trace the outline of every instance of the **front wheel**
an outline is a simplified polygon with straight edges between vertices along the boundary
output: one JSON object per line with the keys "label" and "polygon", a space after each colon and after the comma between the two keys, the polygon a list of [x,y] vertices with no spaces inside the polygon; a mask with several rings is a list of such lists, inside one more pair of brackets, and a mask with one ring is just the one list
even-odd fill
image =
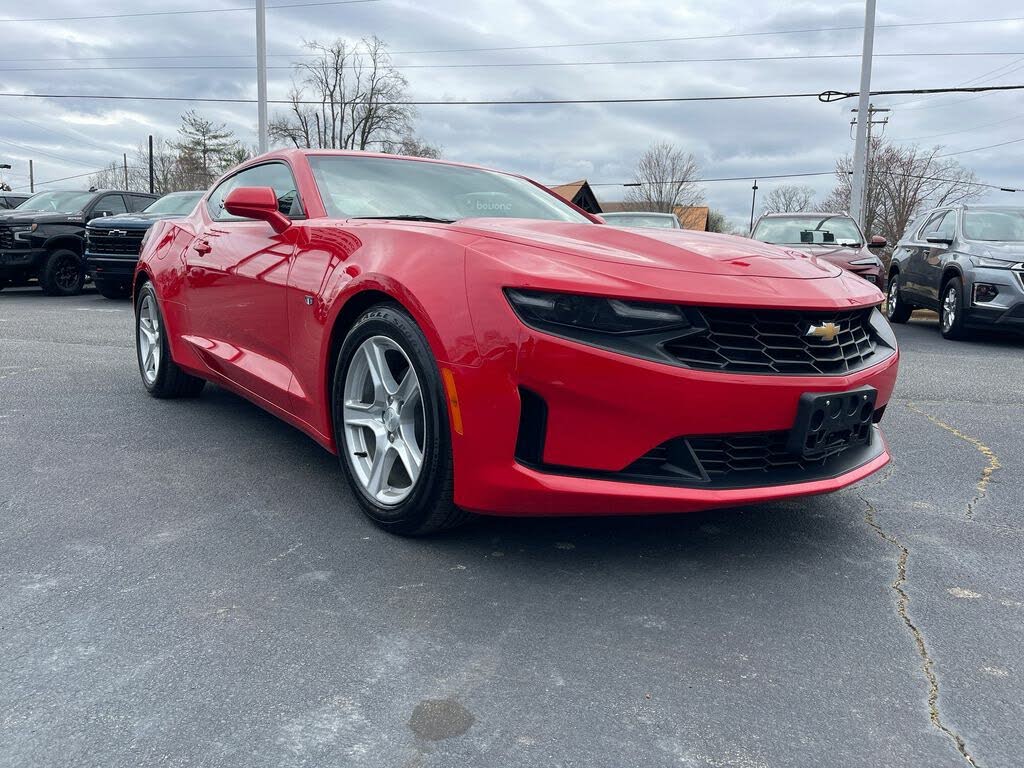
{"label": "front wheel", "polygon": [[942,296],[940,304],[940,328],[942,336],[947,339],[956,340],[962,340],[967,338],[969,334],[965,322],[965,300],[962,280],[958,277],[952,277],[943,287]]}
{"label": "front wheel", "polygon": [[437,365],[425,338],[411,317],[395,305],[381,304],[368,309],[348,332],[339,353],[332,388],[332,407],[335,439],[344,473],[364,513],[383,530],[402,535],[422,535],[455,526],[470,516],[454,504],[453,462],[446,400]]}
{"label": "front wheel", "polygon": [[56,296],[70,296],[79,294],[84,284],[85,274],[82,261],[78,254],[68,249],[57,249],[47,255],[40,272],[39,279],[43,290],[47,295]]}
{"label": "front wheel", "polygon": [[140,288],[136,302],[136,343],[138,363],[144,386],[150,395],[157,398],[196,397],[206,384],[204,380],[186,373],[171,358],[166,329],[154,289],[147,281]]}
{"label": "front wheel", "polygon": [[905,323],[909,320],[913,310],[913,306],[905,302],[902,298],[899,286],[899,272],[894,272],[890,277],[888,286],[886,306],[886,317],[892,323]]}

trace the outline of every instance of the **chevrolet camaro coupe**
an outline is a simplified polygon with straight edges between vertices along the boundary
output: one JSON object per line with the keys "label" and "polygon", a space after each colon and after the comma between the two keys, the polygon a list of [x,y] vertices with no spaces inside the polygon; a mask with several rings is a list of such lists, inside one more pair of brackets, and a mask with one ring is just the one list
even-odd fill
{"label": "chevrolet camaro coupe", "polygon": [[298,428],[336,455],[361,507],[374,522],[394,534],[424,534],[456,524],[473,512],[506,515],[568,515],[678,512],[832,492],[877,472],[891,459],[878,425],[895,384],[898,356],[895,336],[878,308],[883,295],[869,283],[815,256],[738,237],[686,231],[612,228],[523,177],[456,163],[364,153],[289,150],[252,159],[218,181],[189,217],[155,222],[147,236],[133,282],[138,362],[144,387],[155,397],[197,396],[207,380],[238,393]]}

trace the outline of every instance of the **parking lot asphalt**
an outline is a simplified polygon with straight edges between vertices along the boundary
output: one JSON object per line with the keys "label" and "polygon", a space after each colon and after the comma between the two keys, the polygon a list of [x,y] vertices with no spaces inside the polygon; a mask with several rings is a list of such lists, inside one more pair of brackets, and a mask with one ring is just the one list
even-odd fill
{"label": "parking lot asphalt", "polygon": [[156,401],[143,393],[133,353],[131,306],[89,294],[67,300],[7,289],[0,293],[0,766],[589,766],[1018,766],[1024,754],[1024,544],[1022,448],[1024,341],[944,342],[928,318],[897,328],[904,358],[896,395],[883,421],[896,461],[885,471],[846,492],[781,504],[654,518],[484,520],[434,538],[408,541],[381,533],[360,515],[333,457],[298,432],[236,396],[210,386],[197,401]]}

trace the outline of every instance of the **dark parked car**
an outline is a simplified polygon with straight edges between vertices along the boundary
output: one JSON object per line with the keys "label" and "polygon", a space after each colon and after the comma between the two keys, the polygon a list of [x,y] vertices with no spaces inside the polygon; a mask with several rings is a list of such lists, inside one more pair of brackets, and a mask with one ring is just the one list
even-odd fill
{"label": "dark parked car", "polygon": [[984,328],[1024,332],[1024,207],[960,206],[931,209],[912,223],[894,251],[889,272],[887,314],[892,322],[906,322],[915,308],[934,309],[940,314],[940,329],[943,336],[952,339],[967,338],[971,329]]}
{"label": "dark parked car", "polygon": [[133,276],[145,234],[157,220],[189,215],[203,195],[204,191],[184,191],[164,195],[139,213],[103,217],[89,221],[86,230],[85,260],[87,269],[98,291],[107,298],[125,298],[130,295]]}
{"label": "dark parked car", "polygon": [[81,291],[85,278],[84,255],[85,223],[91,219],[134,211],[140,211],[156,199],[155,195],[133,192],[95,191],[51,191],[38,193],[16,209],[0,215],[0,287],[7,284],[24,285],[36,279],[48,295],[74,295]]}
{"label": "dark parked car", "polygon": [[0,210],[12,209],[16,208],[30,198],[30,195],[20,194],[0,190]]}
{"label": "dark parked car", "polygon": [[681,229],[682,227],[677,216],[671,213],[635,211],[615,212],[600,214],[606,223],[612,226],[634,228],[660,228]]}
{"label": "dark parked car", "polygon": [[887,243],[884,237],[876,236],[867,241],[856,221],[846,214],[820,213],[780,213],[762,215],[755,224],[751,238],[808,253],[855,273],[884,290],[884,269],[881,260],[872,250],[883,249]]}

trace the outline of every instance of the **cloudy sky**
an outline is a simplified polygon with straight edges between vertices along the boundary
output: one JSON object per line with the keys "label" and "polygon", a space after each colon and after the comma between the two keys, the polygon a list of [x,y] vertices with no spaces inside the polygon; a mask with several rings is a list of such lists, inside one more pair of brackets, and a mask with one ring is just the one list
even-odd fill
{"label": "cloudy sky", "polygon": [[[703,2],[504,0],[479,2],[386,0],[314,7],[279,7],[313,0],[268,0],[269,97],[284,98],[290,82],[289,66],[306,41],[376,35],[387,42],[416,99],[459,99],[668,97],[857,90],[864,4],[856,2]],[[812,99],[660,104],[515,106],[426,106],[419,109],[418,132],[450,158],[521,172],[548,184],[587,178],[593,183],[628,181],[637,156],[654,141],[668,141],[695,153],[706,178],[830,171],[837,156],[852,150],[849,121],[853,101],[824,105]],[[39,0],[31,4],[5,0],[0,7],[0,93],[254,98],[254,20],[252,11],[116,17],[120,14],[250,7],[250,0]],[[0,97],[0,163],[11,163],[3,178],[15,187],[27,186],[30,156],[39,182],[89,172],[131,151],[150,134],[172,138],[181,112],[190,107],[234,130],[247,143],[255,144],[256,106]],[[1024,12],[1018,0],[933,1],[924,15],[921,2],[879,0],[875,54],[873,90],[1024,82]],[[876,98],[877,106],[892,106],[887,135],[895,141],[944,145],[951,153],[1024,138],[1024,91],[977,95]],[[1003,147],[961,154],[957,158],[987,182],[1024,188],[1024,140]],[[706,199],[740,225],[750,213],[750,181],[707,183]],[[626,64],[638,60],[841,55],[849,58]],[[833,179],[823,176],[797,180],[826,194]],[[891,26],[935,22],[1013,18],[1021,20],[924,26]],[[105,14],[116,18],[53,21],[16,20]],[[622,187],[596,187],[602,200],[622,199]],[[1024,195],[995,192],[987,200],[1024,203]],[[893,54],[999,53],[1004,55],[897,56]],[[39,188],[72,188],[84,179],[59,181]],[[786,181],[761,181],[761,194]],[[700,40],[678,38],[756,34]]]}

